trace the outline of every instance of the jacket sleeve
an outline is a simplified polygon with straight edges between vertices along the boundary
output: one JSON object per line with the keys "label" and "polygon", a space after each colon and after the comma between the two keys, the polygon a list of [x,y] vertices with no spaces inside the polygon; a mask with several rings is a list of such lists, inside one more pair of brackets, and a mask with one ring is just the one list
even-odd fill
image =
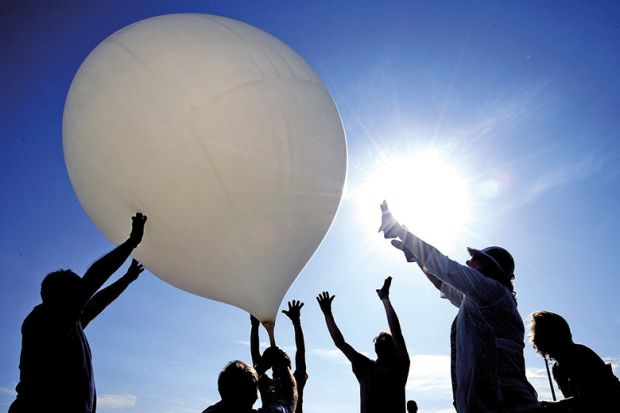
{"label": "jacket sleeve", "polygon": [[[467,296],[467,298],[476,302],[480,305],[487,305],[493,303],[497,300],[500,289],[504,287],[496,281],[489,278],[473,268],[460,264],[444,255],[434,247],[420,239],[408,231],[404,237],[403,242],[412,253],[424,272],[430,273],[440,280],[448,286],[442,288],[442,292],[453,304],[462,302],[463,296]],[[459,298],[455,291],[463,295]]]}

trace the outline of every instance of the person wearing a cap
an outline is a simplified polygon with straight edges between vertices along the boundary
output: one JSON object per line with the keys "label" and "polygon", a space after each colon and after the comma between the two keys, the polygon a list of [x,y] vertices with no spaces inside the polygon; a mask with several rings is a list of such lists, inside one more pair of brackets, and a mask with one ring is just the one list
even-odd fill
{"label": "person wearing a cap", "polygon": [[405,252],[408,261],[417,263],[430,280],[452,304],[459,308],[454,337],[456,356],[454,369],[455,387],[455,403],[458,413],[499,412],[531,412],[539,408],[536,391],[526,379],[523,353],[525,329],[522,319],[518,312],[512,281],[514,277],[514,261],[509,252],[500,247],[491,247],[480,250],[468,248],[471,258],[463,265],[450,259],[435,248],[417,237],[395,220],[384,201],[382,205],[382,221],[380,231],[384,231],[384,238],[393,238],[392,244]]}

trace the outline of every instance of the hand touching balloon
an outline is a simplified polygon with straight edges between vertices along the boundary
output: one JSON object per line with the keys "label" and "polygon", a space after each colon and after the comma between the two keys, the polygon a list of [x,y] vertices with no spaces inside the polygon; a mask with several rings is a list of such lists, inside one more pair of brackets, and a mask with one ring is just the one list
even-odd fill
{"label": "hand touching balloon", "polygon": [[144,234],[144,230],[146,219],[147,221],[147,216],[139,212],[132,218],[132,228],[129,239],[133,244],[137,246],[142,240]]}

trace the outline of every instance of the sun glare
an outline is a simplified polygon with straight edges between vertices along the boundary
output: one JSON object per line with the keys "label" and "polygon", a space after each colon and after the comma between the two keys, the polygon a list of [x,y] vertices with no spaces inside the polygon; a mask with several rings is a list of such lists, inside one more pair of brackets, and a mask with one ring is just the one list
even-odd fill
{"label": "sun glare", "polygon": [[374,167],[370,168],[368,174],[358,187],[353,189],[351,195],[356,200],[362,221],[378,224],[380,215],[379,208],[380,202],[385,199],[396,219],[421,238],[438,247],[445,247],[454,242],[465,227],[469,219],[470,207],[466,180],[451,162],[436,150],[426,150],[404,155],[384,156]]}

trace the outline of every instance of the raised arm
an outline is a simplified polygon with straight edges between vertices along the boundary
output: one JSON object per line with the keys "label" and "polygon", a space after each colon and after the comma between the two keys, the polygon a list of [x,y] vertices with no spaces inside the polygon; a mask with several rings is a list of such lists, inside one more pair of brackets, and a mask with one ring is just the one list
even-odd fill
{"label": "raised arm", "polygon": [[306,374],[305,345],[303,333],[300,320],[300,311],[304,304],[298,300],[288,301],[288,310],[282,310],[283,313],[290,318],[293,324],[295,335],[296,350],[295,365],[296,370],[303,376]]}
{"label": "raised arm", "polygon": [[[478,271],[450,259],[434,247],[420,239],[410,232],[393,217],[385,201],[381,204],[382,216],[382,222],[380,230],[384,232],[384,238],[400,238],[404,246],[409,250],[424,273],[429,274],[461,293],[482,303],[492,302],[497,299],[497,290],[503,287],[493,280],[485,276]],[[429,278],[435,286],[434,279]]]}
{"label": "raised arm", "polygon": [[341,350],[346,357],[352,362],[354,361],[359,354],[355,349],[346,342],[333,317],[331,306],[333,300],[336,296],[330,296],[329,292],[325,291],[317,296],[317,300],[325,318],[329,333],[336,347]]}
{"label": "raised arm", "polygon": [[128,287],[131,283],[137,279],[139,275],[143,272],[144,268],[139,262],[134,259],[128,269],[126,274],[107,287],[95,294],[85,306],[83,310],[80,318],[83,329]]}
{"label": "raised arm", "polygon": [[252,362],[255,367],[259,361],[260,357],[259,342],[259,329],[260,323],[258,319],[251,314],[250,313],[251,327],[250,342],[250,346]]}
{"label": "raised arm", "polygon": [[[394,239],[390,242],[394,247],[400,250],[404,253],[407,262],[416,262],[415,258],[412,252],[406,247],[402,241]],[[431,283],[439,290],[441,290],[443,283],[440,279],[429,273],[424,271],[424,267],[423,269],[421,265],[420,267]]]}
{"label": "raised arm", "polygon": [[131,233],[128,239],[113,250],[92,264],[83,277],[83,301],[82,306],[86,304],[95,293],[123,263],[142,240],[144,231],[144,227],[147,217],[141,213],[137,213],[132,219],[132,228]]}
{"label": "raised arm", "polygon": [[396,313],[392,306],[389,296],[389,290],[391,285],[392,277],[387,277],[381,289],[377,289],[376,291],[380,299],[384,306],[390,331],[394,340],[395,348],[398,354],[402,358],[407,358],[409,357],[399,321]]}

